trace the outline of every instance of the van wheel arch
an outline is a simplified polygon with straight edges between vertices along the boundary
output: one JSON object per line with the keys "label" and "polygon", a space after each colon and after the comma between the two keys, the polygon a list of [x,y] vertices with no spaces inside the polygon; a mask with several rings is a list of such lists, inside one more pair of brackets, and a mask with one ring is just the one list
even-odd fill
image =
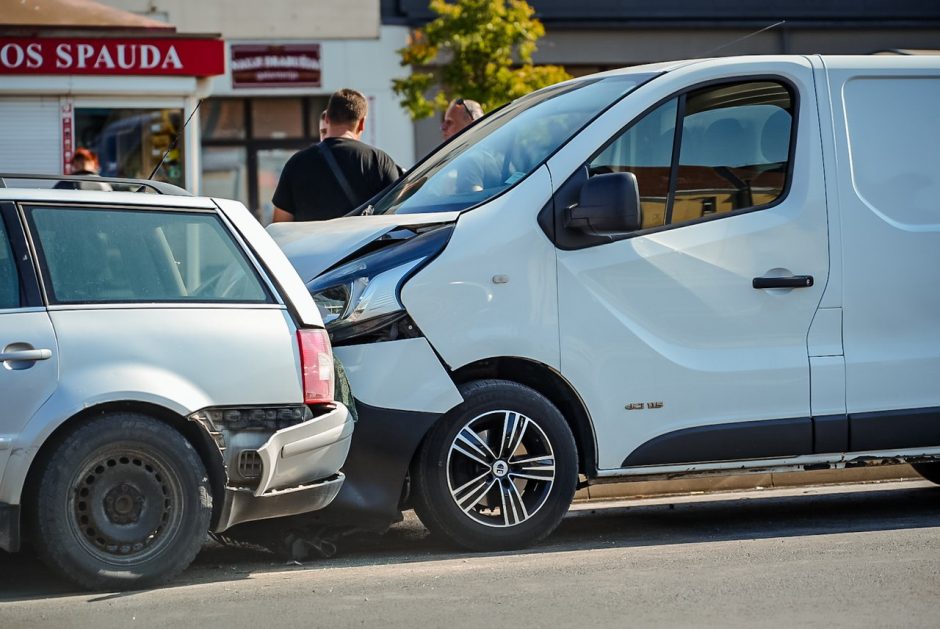
{"label": "van wheel arch", "polygon": [[[107,413],[119,412],[140,413],[167,424],[179,432],[195,449],[208,473],[213,499],[213,512],[211,522],[211,529],[216,526],[224,496],[225,487],[227,479],[222,458],[215,445],[199,426],[165,407],[145,402],[127,401],[114,401],[100,404],[83,409],[62,423],[45,439],[31,463],[23,487],[21,497],[22,512],[27,514],[32,506],[30,502],[36,495],[38,480],[51,452],[55,450],[55,446],[81,425],[91,419]],[[23,530],[29,536],[29,530]]]}
{"label": "van wheel arch", "polygon": [[583,402],[574,389],[558,372],[543,363],[516,357],[496,357],[473,362],[463,366],[452,372],[451,377],[458,386],[474,380],[489,379],[509,380],[531,388],[544,396],[561,411],[574,436],[578,454],[578,472],[589,478],[597,477],[597,463],[596,440],[590,416]]}

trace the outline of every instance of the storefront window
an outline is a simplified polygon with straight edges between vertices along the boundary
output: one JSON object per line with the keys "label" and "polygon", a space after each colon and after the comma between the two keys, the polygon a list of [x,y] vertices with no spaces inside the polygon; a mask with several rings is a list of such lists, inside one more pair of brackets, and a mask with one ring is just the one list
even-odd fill
{"label": "storefront window", "polygon": [[242,140],[246,138],[245,115],[245,101],[241,99],[211,99],[202,103],[200,110],[200,117],[203,140]]}
{"label": "storefront window", "polygon": [[304,127],[302,103],[300,98],[280,99],[251,99],[251,115],[253,123],[252,137],[258,139],[274,139],[295,138],[304,137]]}
{"label": "storefront window", "polygon": [[258,150],[257,159],[257,184],[259,196],[259,217],[263,224],[269,224],[273,216],[273,207],[272,199],[282,170],[289,158],[295,153],[291,150],[279,149]]}
{"label": "storefront window", "polygon": [[246,148],[242,147],[205,147],[202,154],[202,166],[203,172],[201,195],[230,199],[246,199],[248,195],[248,186]]}
{"label": "storefront window", "polygon": [[273,212],[272,197],[284,165],[293,154],[319,140],[319,115],[327,106],[329,96],[309,96],[278,98],[212,98],[202,103],[199,114],[202,131],[202,194],[239,200],[247,206],[263,225],[270,222]]}
{"label": "storefront window", "polygon": [[178,142],[172,149],[174,139],[181,130],[182,112],[178,109],[137,109],[77,108],[75,112],[75,148],[84,147],[92,150],[98,155],[102,176],[126,177],[147,179],[166,154],[165,159],[153,178],[183,187],[185,183],[184,170],[184,137],[180,135]]}

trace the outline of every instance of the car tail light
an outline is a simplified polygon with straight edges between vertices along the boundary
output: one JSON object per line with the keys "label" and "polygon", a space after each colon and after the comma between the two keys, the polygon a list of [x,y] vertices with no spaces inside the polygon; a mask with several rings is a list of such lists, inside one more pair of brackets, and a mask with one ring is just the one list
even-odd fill
{"label": "car tail light", "polygon": [[308,404],[318,404],[329,403],[333,401],[334,384],[334,371],[332,353],[328,333],[323,329],[300,329],[297,333],[300,349],[304,402]]}

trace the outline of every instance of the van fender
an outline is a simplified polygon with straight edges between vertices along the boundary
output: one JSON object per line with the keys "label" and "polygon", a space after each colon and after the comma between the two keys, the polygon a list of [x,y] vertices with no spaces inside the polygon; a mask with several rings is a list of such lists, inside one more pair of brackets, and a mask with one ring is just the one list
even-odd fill
{"label": "van fender", "polygon": [[341,362],[347,374],[353,394],[357,401],[375,407],[393,410],[443,414],[461,403],[463,399],[443,365],[425,338],[413,338],[386,342],[337,347],[333,349],[335,355]]}

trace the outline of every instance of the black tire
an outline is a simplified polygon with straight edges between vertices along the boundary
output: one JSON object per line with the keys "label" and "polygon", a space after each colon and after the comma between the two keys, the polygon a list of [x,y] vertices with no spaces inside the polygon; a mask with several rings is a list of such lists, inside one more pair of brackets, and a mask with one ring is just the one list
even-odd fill
{"label": "black tire", "polygon": [[[484,551],[515,549],[536,543],[550,534],[558,525],[569,508],[576,489],[578,473],[576,445],[570,428],[557,408],[545,397],[529,387],[503,380],[479,380],[459,387],[465,401],[443,416],[431,429],[419,449],[413,470],[413,495],[415,512],[428,529],[466,549]],[[501,446],[507,435],[516,435],[512,428],[524,427],[516,446]],[[469,456],[467,442],[479,438],[486,443]],[[550,462],[554,470],[547,471]]]}
{"label": "black tire", "polygon": [[135,589],[160,584],[179,574],[192,562],[206,539],[212,511],[211,489],[204,465],[190,443],[177,430],[151,417],[134,413],[115,413],[103,415],[80,425],[55,446],[41,472],[32,520],[37,554],[51,569],[86,589]]}
{"label": "black tire", "polygon": [[913,469],[925,479],[936,484],[940,485],[940,462],[933,462],[929,463],[918,463],[912,464]]}

